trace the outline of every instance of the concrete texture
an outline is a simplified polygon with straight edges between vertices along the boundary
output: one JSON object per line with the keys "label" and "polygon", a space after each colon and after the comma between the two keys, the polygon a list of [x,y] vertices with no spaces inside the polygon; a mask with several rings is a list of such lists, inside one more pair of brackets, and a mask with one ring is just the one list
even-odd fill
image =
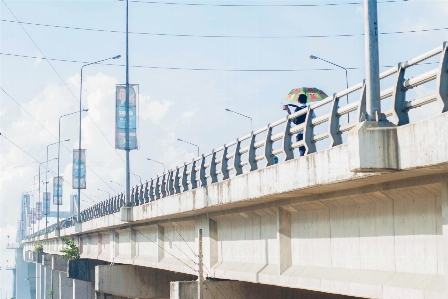
{"label": "concrete texture", "polygon": [[81,280],[73,279],[73,299],[94,299],[95,295],[94,282],[85,281]]}
{"label": "concrete texture", "polygon": [[67,274],[64,272],[58,272],[59,281],[58,285],[59,289],[58,291],[59,297],[55,298],[62,299],[73,299],[73,279],[67,277]]}
{"label": "concrete texture", "polygon": [[[270,298],[293,299],[354,299],[355,297],[316,292],[286,288],[275,287],[271,286],[240,282],[236,281],[204,281],[204,294],[203,299],[265,299]],[[170,299],[198,299],[197,291],[198,285],[197,281],[184,281],[180,282],[171,282]]]}
{"label": "concrete texture", "polygon": [[170,281],[192,279],[193,277],[189,275],[154,269],[143,267],[127,265],[112,265],[108,266],[95,266],[95,291],[101,293],[130,298],[139,298],[143,299],[156,298],[169,298],[170,290]]}
{"label": "concrete texture", "polygon": [[[144,281],[153,274],[141,274],[136,266],[151,267],[150,271],[168,270],[193,275],[197,274],[197,230],[203,229],[204,270],[206,276],[283,287],[371,298],[447,298],[448,282],[448,186],[448,113],[427,120],[391,129],[397,134],[373,131],[371,138],[395,138],[396,144],[388,165],[396,164],[396,173],[354,173],[349,165],[354,161],[363,167],[384,171],[395,167],[366,166],[359,158],[350,156],[350,144],[337,146],[331,149],[274,165],[213,184],[131,208],[133,222],[122,222],[120,212],[82,223],[82,234],[73,228],[63,229],[60,234],[73,237],[82,250],[82,257],[116,264],[107,271],[96,273],[97,291],[104,294],[137,298],[142,294],[135,294],[135,286],[151,286],[151,282]],[[45,252],[57,255],[62,245],[59,239],[50,234],[43,242]],[[378,159],[388,151],[382,148],[370,156]],[[26,250],[32,250],[33,242],[25,245]],[[362,147],[358,134],[356,146]],[[359,150],[352,154],[359,155]]]}
{"label": "concrete texture", "polygon": [[68,261],[68,269],[67,276],[70,278],[83,281],[91,282],[95,282],[95,266],[102,265],[106,265],[107,262],[96,260],[81,259],[77,260],[72,260]]}

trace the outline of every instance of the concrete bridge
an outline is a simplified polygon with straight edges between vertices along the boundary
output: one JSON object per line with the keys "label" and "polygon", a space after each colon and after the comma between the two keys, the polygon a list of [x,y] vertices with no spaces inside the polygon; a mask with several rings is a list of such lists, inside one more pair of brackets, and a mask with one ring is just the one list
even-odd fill
{"label": "concrete bridge", "polygon": [[[365,121],[365,83],[360,83],[311,106],[304,125],[291,126],[291,120],[306,112],[300,111],[212,151],[133,188],[132,197],[126,202],[123,193],[81,212],[82,223],[70,218],[57,227],[28,236],[19,250],[35,279],[30,281],[36,298],[47,298],[50,290],[55,298],[198,298],[197,291],[203,291],[203,298],[354,298],[448,298],[448,112],[448,47],[446,42],[441,46],[380,74],[381,80],[395,74],[392,87],[381,90],[381,99],[391,99],[391,108],[377,117],[377,121]],[[438,101],[436,116],[415,122],[409,118],[408,110]],[[440,56],[437,68],[405,79],[405,70],[434,56]],[[60,237],[70,238],[80,249],[81,259],[68,261],[60,256],[62,245]],[[406,101],[406,90],[431,81],[436,83],[435,91],[421,98]],[[343,107],[339,99],[356,91],[360,99]],[[340,124],[341,117],[356,110],[357,116],[350,124]],[[306,146],[306,156],[294,158],[294,149]],[[37,242],[43,243],[44,255],[36,254],[32,249]],[[304,141],[293,142],[292,135],[304,130]],[[274,164],[274,156],[280,157],[280,163]],[[311,110],[316,113],[317,118],[311,118]],[[198,278],[204,281],[198,289]],[[342,135],[348,131],[346,142]]]}

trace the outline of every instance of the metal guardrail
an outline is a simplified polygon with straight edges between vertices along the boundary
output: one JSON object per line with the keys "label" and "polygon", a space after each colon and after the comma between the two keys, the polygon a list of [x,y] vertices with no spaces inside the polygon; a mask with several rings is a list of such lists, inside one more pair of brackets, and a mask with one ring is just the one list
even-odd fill
{"label": "metal guardrail", "polygon": [[[341,134],[348,131],[364,120],[366,103],[365,83],[363,82],[346,89],[308,107],[261,128],[256,131],[235,140],[196,158],[132,188],[131,195],[131,204],[136,206],[151,202],[162,198],[229,179],[233,170],[236,176],[243,174],[243,167],[248,164],[250,172],[261,168],[260,162],[265,160],[264,168],[274,164],[274,156],[284,153],[286,162],[294,158],[294,149],[305,146],[307,155],[316,152],[316,142],[329,138],[330,142],[330,148],[343,143]],[[441,112],[448,112],[448,42],[444,42],[443,45],[389,69],[379,75],[381,80],[396,74],[395,85],[382,89],[380,95],[382,100],[392,97],[392,108],[385,111],[382,118],[389,117],[390,121],[399,126],[409,123],[408,110],[437,101],[441,104]],[[96,204],[81,212],[82,222],[107,215],[119,212],[121,207],[125,205],[125,194],[121,193],[109,199]],[[441,53],[438,67],[410,78],[405,79],[405,71],[411,67]],[[436,80],[436,91],[423,97],[406,102],[406,91],[418,86]],[[339,98],[361,90],[359,100],[339,108]],[[354,111],[358,111],[356,120],[347,124],[340,125],[340,117]],[[311,117],[313,111],[324,106],[330,107],[330,112],[315,118]],[[328,122],[328,131],[314,135],[314,127]],[[296,118],[306,113],[306,119],[304,123],[296,126],[291,126],[292,121]],[[61,222],[61,228],[73,226],[75,222],[73,216]],[[303,130],[304,140],[293,143],[292,135]],[[273,135],[273,129],[281,126],[282,132]],[[57,225],[53,225],[48,228],[48,232],[55,230]],[[42,230],[28,237],[37,236],[43,234]],[[277,148],[273,147],[276,142],[281,143]],[[250,143],[243,147],[243,141]],[[262,149],[261,153],[257,153],[257,149]],[[247,158],[243,159],[243,154],[247,154]],[[257,140],[257,136],[261,136],[261,140]]]}

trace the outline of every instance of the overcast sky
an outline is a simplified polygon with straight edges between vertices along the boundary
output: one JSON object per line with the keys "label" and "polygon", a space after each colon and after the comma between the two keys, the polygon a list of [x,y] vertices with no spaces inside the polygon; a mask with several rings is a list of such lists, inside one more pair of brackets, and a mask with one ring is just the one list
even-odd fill
{"label": "overcast sky", "polygon": [[[196,157],[196,148],[176,140],[180,138],[199,145],[201,153],[205,153],[251,131],[248,119],[224,111],[229,108],[253,117],[255,130],[284,116],[280,103],[283,97],[294,87],[318,87],[330,95],[345,88],[345,72],[321,61],[308,59],[312,54],[351,69],[348,74],[350,86],[361,82],[365,76],[364,61],[363,6],[345,4],[349,1],[191,1],[179,0],[179,3],[303,4],[323,4],[315,7],[267,6],[227,7],[210,5],[200,6],[130,3],[130,31],[144,34],[130,34],[130,83],[140,84],[139,150],[131,153],[131,185],[161,173],[164,167],[145,159],[150,158],[165,163],[168,169]],[[4,266],[14,253],[5,251],[6,234],[14,235],[19,213],[21,195],[25,192],[32,194],[34,201],[38,200],[37,184],[38,164],[34,159],[44,162],[46,158],[46,146],[57,141],[59,116],[76,111],[79,107],[80,69],[82,62],[91,62],[121,54],[123,58],[112,64],[124,64],[125,44],[125,1],[5,1],[19,21],[32,24],[22,24],[40,50],[16,21],[10,11],[1,2],[0,69],[0,132],[24,151],[18,148],[4,138],[0,139],[0,265]],[[82,192],[82,208],[123,190],[125,182],[124,151],[114,150],[114,85],[125,82],[125,68],[120,66],[95,65],[84,68],[83,107],[90,109],[83,117],[82,142],[87,151],[87,189]],[[448,39],[447,21],[448,1],[415,1],[378,3],[379,31],[387,34],[380,35],[380,66],[393,66],[438,46]],[[71,183],[71,149],[78,147],[78,118],[76,114],[61,119],[61,139],[71,139],[61,148],[60,173]],[[10,273],[1,270],[0,288],[10,291]],[[68,210],[69,195],[74,191],[65,183],[63,210]],[[424,109],[411,113],[411,119],[433,114],[435,110]],[[408,97],[423,95],[431,86],[410,91]],[[49,180],[57,170],[57,161],[49,162]],[[57,158],[57,146],[50,146],[49,159]],[[414,68],[420,72],[437,66],[433,64]],[[79,62],[44,61],[43,54],[48,58]],[[413,30],[417,33],[392,33]],[[341,5],[335,6],[323,5],[335,2]],[[41,169],[43,182],[46,170]],[[101,32],[97,29],[120,32]],[[303,37],[321,35],[328,37]]]}

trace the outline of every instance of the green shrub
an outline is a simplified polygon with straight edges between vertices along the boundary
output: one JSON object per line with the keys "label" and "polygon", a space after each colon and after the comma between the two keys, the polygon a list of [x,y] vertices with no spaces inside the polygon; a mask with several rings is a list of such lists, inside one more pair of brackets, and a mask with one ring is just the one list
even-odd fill
{"label": "green shrub", "polygon": [[72,240],[65,238],[61,238],[65,245],[60,251],[62,254],[63,252],[63,257],[68,259],[71,260],[75,260],[80,258],[79,248],[74,244]]}
{"label": "green shrub", "polygon": [[43,253],[43,247],[42,243],[36,243],[34,246],[34,252],[41,253]]}

